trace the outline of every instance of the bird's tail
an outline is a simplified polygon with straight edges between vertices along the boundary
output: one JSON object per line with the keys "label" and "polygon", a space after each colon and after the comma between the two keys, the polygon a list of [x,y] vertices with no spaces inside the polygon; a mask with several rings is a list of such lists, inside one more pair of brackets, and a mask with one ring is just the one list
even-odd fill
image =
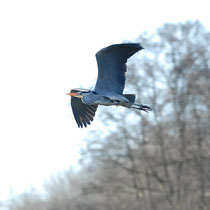
{"label": "bird's tail", "polygon": [[146,105],[142,104],[132,104],[130,108],[141,110],[147,112],[152,111],[152,108]]}
{"label": "bird's tail", "polygon": [[135,101],[135,94],[123,94],[124,97],[129,100],[130,103],[131,101],[132,105]]}

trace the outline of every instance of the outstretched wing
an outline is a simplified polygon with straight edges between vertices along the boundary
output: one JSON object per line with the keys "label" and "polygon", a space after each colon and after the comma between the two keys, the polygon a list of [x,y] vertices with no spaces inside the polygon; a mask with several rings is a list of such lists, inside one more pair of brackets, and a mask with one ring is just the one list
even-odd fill
{"label": "outstretched wing", "polygon": [[93,122],[93,118],[95,115],[95,113],[97,109],[98,105],[87,105],[82,102],[80,98],[72,97],[71,98],[71,104],[74,117],[77,123],[78,127],[83,127],[84,124],[85,128],[92,120]]}
{"label": "outstretched wing", "polygon": [[112,92],[120,94],[122,94],[125,84],[125,79],[126,65],[127,59],[137,52],[143,48],[140,44],[136,43],[124,43],[122,44],[118,44],[109,46],[100,50],[100,51],[96,53],[96,57],[98,65],[98,76],[96,84],[95,89],[96,92],[102,94],[106,92]]}

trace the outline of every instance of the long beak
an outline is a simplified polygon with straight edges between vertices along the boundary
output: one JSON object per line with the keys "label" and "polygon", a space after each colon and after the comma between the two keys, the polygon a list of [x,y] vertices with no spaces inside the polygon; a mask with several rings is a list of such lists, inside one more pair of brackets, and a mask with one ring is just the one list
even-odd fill
{"label": "long beak", "polygon": [[77,96],[81,94],[79,93],[66,93],[67,95],[72,96]]}

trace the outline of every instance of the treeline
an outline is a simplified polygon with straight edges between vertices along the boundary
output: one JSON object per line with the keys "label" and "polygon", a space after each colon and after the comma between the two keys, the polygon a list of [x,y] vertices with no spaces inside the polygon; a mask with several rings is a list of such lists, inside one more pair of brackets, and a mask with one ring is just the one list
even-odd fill
{"label": "treeline", "polygon": [[210,32],[205,29],[199,21],[189,21],[185,23],[166,24],[151,35],[144,33],[137,39],[144,46],[145,50],[140,52],[129,61],[126,84],[128,93],[136,93],[137,103],[146,103],[154,108],[149,114],[121,108],[107,107],[99,109],[100,119],[106,127],[104,132],[100,130],[92,132],[85,140],[87,145],[81,152],[81,170],[77,172],[69,171],[51,179],[45,186],[46,192],[45,196],[30,192],[21,195],[9,201],[8,205],[10,210],[119,210],[206,210],[210,209]]}

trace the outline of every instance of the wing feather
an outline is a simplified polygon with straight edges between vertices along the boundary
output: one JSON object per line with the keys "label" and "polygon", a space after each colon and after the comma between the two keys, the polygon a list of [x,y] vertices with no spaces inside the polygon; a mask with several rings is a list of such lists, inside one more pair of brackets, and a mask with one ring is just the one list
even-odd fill
{"label": "wing feather", "polygon": [[72,97],[71,98],[71,104],[73,113],[75,120],[77,123],[78,127],[80,127],[82,128],[84,125],[85,127],[92,122],[94,117],[97,109],[98,105],[88,105],[83,103],[80,98]]}
{"label": "wing feather", "polygon": [[106,92],[114,92],[120,94],[122,94],[125,84],[125,74],[127,66],[126,65],[127,59],[137,52],[143,48],[140,44],[136,43],[122,43],[124,44],[120,44],[112,45],[102,49],[96,53],[96,57],[98,66],[98,76],[96,84],[95,89],[96,92],[102,94]]}

